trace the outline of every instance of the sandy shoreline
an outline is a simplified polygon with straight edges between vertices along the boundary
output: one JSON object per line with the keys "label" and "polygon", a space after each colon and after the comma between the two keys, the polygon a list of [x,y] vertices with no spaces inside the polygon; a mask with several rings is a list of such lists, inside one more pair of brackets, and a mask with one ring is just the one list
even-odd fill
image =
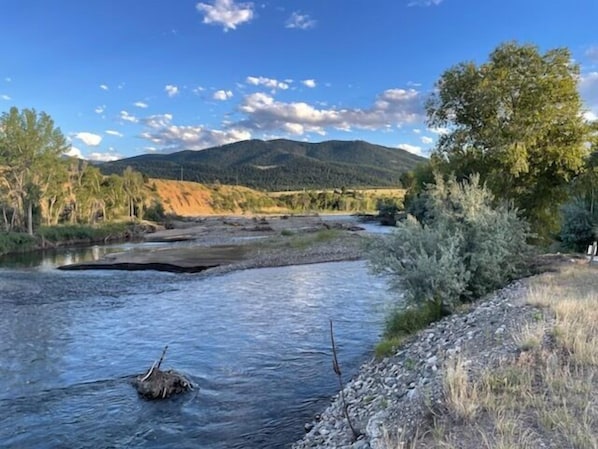
{"label": "sandy shoreline", "polygon": [[329,216],[324,220],[318,216],[284,216],[263,218],[229,217],[211,217],[177,222],[174,229],[165,229],[145,235],[145,241],[162,243],[183,242],[188,244],[162,248],[146,248],[108,255],[97,261],[67,265],[58,268],[65,270],[107,269],[116,270],[158,270],[162,271],[219,274],[240,269],[362,259],[365,238],[356,218],[337,220]]}

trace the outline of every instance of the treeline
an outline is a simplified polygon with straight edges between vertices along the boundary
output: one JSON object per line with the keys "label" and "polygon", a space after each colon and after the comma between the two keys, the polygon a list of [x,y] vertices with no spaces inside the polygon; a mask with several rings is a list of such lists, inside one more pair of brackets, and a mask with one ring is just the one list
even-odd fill
{"label": "treeline", "polygon": [[397,210],[403,209],[403,199],[401,194],[395,195],[391,195],[369,191],[350,190],[342,188],[330,191],[307,191],[284,194],[280,194],[277,198],[280,207],[288,208],[293,211],[303,212],[314,211],[349,212],[368,212],[376,210],[381,210],[391,205]]}
{"label": "treeline", "polygon": [[14,107],[0,117],[0,221],[2,229],[7,232],[28,232],[31,236],[39,225],[76,224],[94,224],[99,220],[106,221],[125,216],[141,216],[149,193],[141,174],[128,167],[119,175],[104,176],[98,168],[77,159],[62,156],[69,149],[66,140],[49,115],[30,109],[19,110]]}
{"label": "treeline", "polygon": [[178,180],[182,179],[205,184],[219,183],[229,185],[240,185],[255,189],[269,191],[279,191],[307,189],[330,189],[344,185],[354,187],[392,187],[398,185],[400,173],[380,167],[357,166],[330,163],[314,162],[308,163],[300,159],[289,165],[261,168],[249,165],[243,165],[231,167],[216,167],[204,164],[186,162],[182,172],[179,164],[166,162],[158,164],[153,162],[134,160],[124,160],[100,165],[101,170],[106,174],[119,173],[128,165],[152,178]]}

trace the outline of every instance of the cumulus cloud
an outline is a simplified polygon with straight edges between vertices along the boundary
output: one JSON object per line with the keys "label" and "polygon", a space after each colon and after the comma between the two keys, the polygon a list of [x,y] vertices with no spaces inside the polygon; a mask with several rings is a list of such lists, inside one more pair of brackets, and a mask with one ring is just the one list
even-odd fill
{"label": "cumulus cloud", "polygon": [[105,133],[109,135],[119,137],[123,137],[123,134],[121,132],[114,130],[106,130]]}
{"label": "cumulus cloud", "polygon": [[444,0],[413,0],[408,3],[408,7],[419,6],[427,7],[432,6],[436,6],[440,4]]}
{"label": "cumulus cloud", "polygon": [[598,120],[598,115],[591,111],[585,111],[583,115],[583,116],[586,121],[590,122]]}
{"label": "cumulus cloud", "polygon": [[78,139],[85,144],[85,145],[94,147],[99,145],[100,144],[102,140],[102,136],[88,132],[79,132],[74,135],[74,137]]}
{"label": "cumulus cloud", "polygon": [[436,127],[432,128],[429,128],[428,131],[434,134],[439,135],[445,135],[450,133],[450,131],[448,128],[444,127]]}
{"label": "cumulus cloud", "polygon": [[168,114],[163,114],[150,117],[144,120],[147,129],[139,135],[149,141],[163,150],[168,152],[184,150],[199,150],[210,147],[221,145],[251,138],[251,133],[245,129],[231,127],[223,130],[213,130],[200,125],[194,126],[180,126],[172,123],[172,115]]}
{"label": "cumulus cloud", "polygon": [[402,149],[414,154],[418,155],[422,155],[422,148],[418,146],[405,143],[398,145],[398,148]]}
{"label": "cumulus cloud", "polygon": [[11,100],[11,97],[9,95],[3,94],[1,96],[0,94],[0,98],[3,100],[7,101]]}
{"label": "cumulus cloud", "polygon": [[434,143],[434,139],[430,137],[426,136],[422,136],[421,139],[422,143],[428,145]]}
{"label": "cumulus cloud", "polygon": [[579,86],[579,90],[582,97],[585,103],[587,108],[589,108],[592,113],[598,115],[598,72],[591,72],[582,75],[580,79]]}
{"label": "cumulus cloud", "polygon": [[179,88],[175,85],[169,85],[166,85],[164,89],[168,96],[171,97],[177,96],[179,92]]}
{"label": "cumulus cloud", "polygon": [[276,89],[285,90],[289,88],[289,84],[287,82],[281,81],[275,79],[259,76],[261,77],[248,76],[245,81],[249,84],[257,86],[263,86],[272,89]]}
{"label": "cumulus cloud", "polygon": [[104,84],[102,84],[98,87],[101,89],[105,91],[108,91],[109,89],[108,85]]}
{"label": "cumulus cloud", "polygon": [[71,145],[68,151],[64,152],[63,155],[71,157],[73,157],[81,159],[83,158],[81,151],[77,148]]}
{"label": "cumulus cloud", "polygon": [[138,123],[139,121],[140,120],[136,117],[130,114],[125,110],[121,110],[120,113],[120,119],[127,122],[134,123]]}
{"label": "cumulus cloud", "polygon": [[224,31],[233,30],[240,24],[251,21],[254,16],[253,3],[237,3],[233,0],[214,0],[213,4],[205,3],[197,3],[196,7],[198,11],[204,14],[203,23],[210,24],[219,25],[223,27]]}
{"label": "cumulus cloud", "polygon": [[106,105],[100,105],[94,109],[94,112],[98,114],[103,114],[106,108]]}
{"label": "cumulus cloud", "polygon": [[293,12],[290,16],[285,23],[286,28],[306,30],[315,27],[316,21],[310,18],[310,16],[306,14],[301,14],[298,12]]}
{"label": "cumulus cloud", "polygon": [[225,101],[233,97],[233,92],[229,90],[219,90],[213,93],[213,99],[221,101]]}
{"label": "cumulus cloud", "polygon": [[134,103],[134,107],[135,106],[139,108],[148,108],[148,104],[144,102],[140,101],[138,101]]}
{"label": "cumulus cloud", "polygon": [[301,83],[307,87],[311,88],[315,88],[316,86],[316,81],[313,79],[305,79],[307,80],[302,80]]}
{"label": "cumulus cloud", "polygon": [[304,102],[281,102],[264,93],[255,93],[246,96],[238,109],[247,116],[241,123],[245,128],[257,130],[283,130],[292,134],[300,135],[309,132],[324,134],[326,128],[348,131],[354,128],[373,130],[398,126],[407,123],[414,123],[424,118],[421,93],[411,89],[389,89],[379,95],[372,106],[366,109],[352,108],[318,108]]}
{"label": "cumulus cloud", "polygon": [[117,160],[121,158],[122,158],[122,156],[112,151],[108,151],[110,152],[99,153],[101,152],[93,152],[89,155],[88,159],[90,160],[104,162],[108,162]]}
{"label": "cumulus cloud", "polygon": [[148,127],[154,129],[159,129],[164,128],[170,126],[173,116],[174,115],[166,113],[167,114],[160,114],[152,115],[143,119],[143,123]]}

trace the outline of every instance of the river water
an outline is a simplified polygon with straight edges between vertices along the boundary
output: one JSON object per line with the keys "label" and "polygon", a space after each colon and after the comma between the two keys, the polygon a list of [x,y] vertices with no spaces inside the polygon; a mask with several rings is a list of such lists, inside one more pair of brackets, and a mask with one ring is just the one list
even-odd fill
{"label": "river water", "polygon": [[[55,269],[55,264],[98,256],[100,252],[122,249],[118,247],[72,252],[39,260],[14,260],[0,269],[0,448],[284,448],[303,435],[303,424],[324,408],[339,388],[331,367],[329,319],[334,320],[339,359],[346,380],[357,371],[360,364],[368,358],[380,334],[387,305],[393,300],[383,280],[369,274],[365,262],[343,262],[239,271],[212,277],[158,272],[90,271],[67,272]],[[169,347],[163,367],[173,367],[188,376],[197,387],[193,392],[166,401],[150,402],[140,399],[131,384],[132,377],[148,369],[167,343]]]}

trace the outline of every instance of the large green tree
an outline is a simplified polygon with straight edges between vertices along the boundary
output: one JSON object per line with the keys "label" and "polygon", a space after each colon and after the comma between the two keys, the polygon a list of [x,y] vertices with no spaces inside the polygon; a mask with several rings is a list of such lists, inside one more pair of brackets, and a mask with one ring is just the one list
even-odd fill
{"label": "large green tree", "polygon": [[52,179],[51,175],[56,165],[60,163],[59,156],[68,149],[67,142],[59,128],[55,127],[52,118],[44,112],[38,113],[33,109],[24,109],[20,111],[15,106],[7,113],[3,113],[0,119],[0,165],[5,183],[9,190],[5,194],[5,198],[12,205],[12,226],[16,223],[23,228],[24,223],[29,234],[33,234],[33,212],[34,206],[38,205],[48,189]]}
{"label": "large green tree", "polygon": [[583,108],[578,90],[579,66],[573,62],[568,49],[559,48],[541,53],[536,46],[505,43],[492,52],[487,62],[480,65],[470,62],[461,63],[447,70],[438,81],[436,90],[427,103],[428,124],[432,127],[447,129],[447,133],[441,136],[432,156],[448,171],[452,171],[461,179],[480,172],[482,181],[490,187],[497,198],[511,200],[531,223],[536,232],[544,236],[552,235],[558,228],[559,206],[567,197],[567,184],[583,165],[589,129],[582,116]]}

